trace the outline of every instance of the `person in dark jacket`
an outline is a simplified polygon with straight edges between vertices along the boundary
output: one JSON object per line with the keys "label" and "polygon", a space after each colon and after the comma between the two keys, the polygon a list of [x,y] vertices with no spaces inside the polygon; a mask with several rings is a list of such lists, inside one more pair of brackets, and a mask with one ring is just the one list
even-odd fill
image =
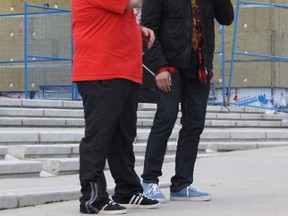
{"label": "person in dark jacket", "polygon": [[146,196],[162,201],[167,200],[158,185],[168,140],[172,132],[179,110],[179,103],[181,103],[181,121],[182,127],[179,133],[177,144],[175,167],[175,175],[171,178],[170,195],[170,200],[190,200],[207,201],[211,199],[211,195],[205,192],[201,192],[192,186],[193,180],[194,167],[197,155],[200,136],[203,131],[205,123],[206,110],[210,88],[210,81],[213,75],[213,57],[215,46],[215,38],[214,23],[215,19],[222,25],[230,25],[234,19],[234,10],[230,0],[143,0],[142,5],[141,25],[149,28],[153,30],[155,34],[155,42],[151,49],[144,51],[144,64],[155,73],[157,88],[157,109],[147,144],[143,173],[141,176],[143,180],[142,185]]}

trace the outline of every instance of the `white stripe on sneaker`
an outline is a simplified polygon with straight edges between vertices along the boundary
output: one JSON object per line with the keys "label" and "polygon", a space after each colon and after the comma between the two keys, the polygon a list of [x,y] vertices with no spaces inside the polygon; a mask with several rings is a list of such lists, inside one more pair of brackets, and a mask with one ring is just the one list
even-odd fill
{"label": "white stripe on sneaker", "polygon": [[131,204],[140,205],[143,199],[143,198],[138,195],[133,195],[133,196],[130,201],[129,204]]}

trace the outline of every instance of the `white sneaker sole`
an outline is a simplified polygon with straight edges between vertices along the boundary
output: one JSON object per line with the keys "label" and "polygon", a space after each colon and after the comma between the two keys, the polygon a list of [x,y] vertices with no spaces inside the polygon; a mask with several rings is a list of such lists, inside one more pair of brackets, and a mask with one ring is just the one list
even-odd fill
{"label": "white sneaker sole", "polygon": [[109,210],[111,211],[105,210],[101,210],[96,214],[101,215],[114,215],[125,214],[127,213],[127,209],[122,209],[124,210]]}
{"label": "white sneaker sole", "polygon": [[195,197],[179,196],[170,196],[170,200],[173,201],[209,201],[213,198],[211,196],[207,196]]}
{"label": "white sneaker sole", "polygon": [[126,207],[128,209],[152,209],[157,208],[159,207],[159,203],[151,205],[146,205],[130,204],[122,204],[122,203],[119,205]]}

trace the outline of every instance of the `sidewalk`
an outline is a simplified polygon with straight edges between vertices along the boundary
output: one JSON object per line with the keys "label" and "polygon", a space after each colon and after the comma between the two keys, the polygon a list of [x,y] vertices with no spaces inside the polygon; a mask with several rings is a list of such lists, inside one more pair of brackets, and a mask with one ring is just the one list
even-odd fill
{"label": "sidewalk", "polygon": [[[159,209],[146,210],[140,209],[128,209],[128,215],[137,216],[145,215],[154,216],[176,216],[174,215],[185,216],[191,215],[198,216],[267,216],[288,216],[288,147],[275,147],[273,148],[265,148],[254,150],[215,154],[215,156],[204,158],[199,158],[196,163],[194,185],[201,190],[210,192],[213,197],[212,201],[208,202],[181,202],[177,201],[161,204]],[[31,195],[36,192],[46,189],[49,195],[49,187],[51,192],[65,186],[66,190],[78,195],[79,186],[77,174],[70,176],[65,176],[54,178],[44,178],[34,179],[33,183],[30,179],[4,179],[0,180],[0,199],[4,200],[4,194],[21,194]],[[46,215],[53,216],[61,216],[65,215],[74,216],[81,215],[79,212],[79,203],[76,199],[72,201],[68,201],[22,208],[5,210],[0,211],[0,216],[29,216],[33,215],[42,216]],[[163,188],[163,192],[169,197],[169,180],[174,171],[174,163],[165,163],[163,169],[163,176],[160,181]],[[111,190],[113,186],[113,182],[110,175],[107,174],[108,186]],[[136,167],[137,173],[141,175],[142,167]]]}

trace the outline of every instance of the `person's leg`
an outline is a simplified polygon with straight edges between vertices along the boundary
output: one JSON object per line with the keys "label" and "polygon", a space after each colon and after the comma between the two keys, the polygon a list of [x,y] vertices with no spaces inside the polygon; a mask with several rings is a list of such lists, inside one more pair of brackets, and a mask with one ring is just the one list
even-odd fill
{"label": "person's leg", "polygon": [[80,210],[85,213],[96,213],[105,205],[109,202],[108,194],[106,191],[106,180],[103,172],[111,143],[111,135],[113,133],[120,114],[118,107],[121,107],[121,103],[115,104],[115,98],[121,98],[121,92],[117,87],[117,80],[111,80],[109,81],[101,81],[81,82],[77,83],[78,90],[83,100],[85,124],[85,135],[80,144],[80,175],[81,191],[82,195],[80,199]]}
{"label": "person's leg", "polygon": [[158,205],[158,201],[149,199],[142,195],[143,190],[139,178],[134,169],[135,159],[133,148],[133,144],[136,134],[137,109],[138,103],[138,97],[139,85],[127,80],[122,80],[119,83],[119,90],[124,92],[123,98],[115,98],[115,102],[120,104],[124,102],[123,106],[119,107],[120,116],[113,135],[108,158],[109,167],[116,184],[114,194],[112,197],[114,201],[126,207],[139,208],[156,208]]}
{"label": "person's leg", "polygon": [[147,143],[143,172],[141,176],[143,178],[143,182],[148,183],[154,183],[158,184],[159,180],[158,178],[162,175],[162,167],[167,145],[168,140],[172,132],[178,114],[181,91],[180,74],[176,72],[172,77],[172,91],[168,93],[165,93],[159,90],[158,89],[157,102],[157,110],[154,119],[153,125],[150,132]]}
{"label": "person's leg", "polygon": [[134,169],[135,159],[133,148],[133,144],[136,134],[136,130],[138,98],[138,93],[139,85],[130,81],[126,80],[122,80],[119,86],[119,91],[125,91],[123,98],[115,98],[115,104],[124,102],[123,106],[119,107],[121,115],[115,129],[113,136],[108,158],[109,167],[116,184],[114,193],[114,197],[119,197],[124,198],[128,197],[131,198],[131,196],[137,193],[142,193],[142,189],[139,178]]}
{"label": "person's leg", "polygon": [[178,144],[177,145],[176,160],[175,175],[171,179],[171,192],[175,192],[180,190],[190,185],[193,181],[193,177],[194,167],[198,151],[198,147],[200,139],[200,136],[204,129],[206,112],[208,99],[210,88],[210,84],[199,84],[197,80],[193,79],[186,79],[182,91],[181,104],[182,116],[181,121],[182,127],[179,134]]}

